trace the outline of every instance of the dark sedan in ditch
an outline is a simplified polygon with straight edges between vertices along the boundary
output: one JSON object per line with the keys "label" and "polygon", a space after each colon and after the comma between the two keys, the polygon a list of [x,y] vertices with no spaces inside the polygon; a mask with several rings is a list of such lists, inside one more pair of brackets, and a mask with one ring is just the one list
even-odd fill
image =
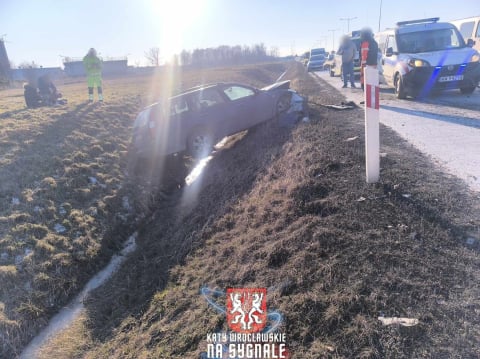
{"label": "dark sedan in ditch", "polygon": [[144,109],[137,117],[133,126],[133,136],[130,151],[130,158],[149,158],[185,152],[196,158],[207,156],[218,141],[225,137],[250,128],[289,110],[293,91],[289,90],[290,84],[287,80],[261,89],[257,89],[246,85],[234,83],[220,83],[195,87],[165,101],[156,103]]}

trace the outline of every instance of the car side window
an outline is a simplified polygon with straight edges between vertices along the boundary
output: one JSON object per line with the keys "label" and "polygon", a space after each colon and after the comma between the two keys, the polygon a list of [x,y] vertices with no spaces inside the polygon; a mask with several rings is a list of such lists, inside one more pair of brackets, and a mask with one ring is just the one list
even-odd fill
{"label": "car side window", "polygon": [[475,23],[474,21],[470,21],[461,24],[459,30],[462,35],[465,38],[463,39],[468,39],[472,37],[473,32]]}
{"label": "car side window", "polygon": [[477,26],[476,37],[479,38],[480,38],[480,20],[478,23],[477,21]]}
{"label": "car side window", "polygon": [[200,91],[198,97],[201,107],[203,108],[209,107],[225,102],[219,92],[215,89],[207,89]]}
{"label": "car side window", "polygon": [[233,101],[248,97],[255,95],[255,93],[252,89],[240,86],[229,86],[231,87],[227,87],[224,91],[225,95],[231,100]]}
{"label": "car side window", "polygon": [[170,111],[171,115],[178,115],[182,113],[187,112],[189,109],[188,105],[185,98],[183,97],[179,97],[181,98],[172,99],[170,105]]}
{"label": "car side window", "polygon": [[213,106],[220,104],[224,102],[223,98],[217,90],[213,88],[205,89],[192,94],[191,101],[194,111],[201,111],[202,109],[206,109]]}

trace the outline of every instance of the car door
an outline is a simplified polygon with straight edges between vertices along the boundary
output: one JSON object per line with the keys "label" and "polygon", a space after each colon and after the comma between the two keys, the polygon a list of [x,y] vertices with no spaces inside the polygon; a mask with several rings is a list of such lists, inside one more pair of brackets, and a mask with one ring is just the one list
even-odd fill
{"label": "car door", "polygon": [[196,128],[205,128],[212,132],[216,139],[219,139],[227,134],[225,131],[226,124],[232,121],[232,115],[227,105],[226,100],[217,87],[211,87],[190,93],[189,102],[192,110],[186,124],[187,130],[187,137]]}
{"label": "car door", "polygon": [[390,86],[394,86],[394,79],[396,64],[397,64],[398,50],[394,34],[389,34],[386,39],[385,51],[382,55],[382,63],[383,77],[386,83]]}
{"label": "car door", "polygon": [[273,105],[273,98],[266,92],[260,91],[246,86],[233,84],[235,85],[226,85],[223,90],[223,92],[228,99],[230,108],[231,118],[228,129],[229,135],[249,128],[271,117]]}

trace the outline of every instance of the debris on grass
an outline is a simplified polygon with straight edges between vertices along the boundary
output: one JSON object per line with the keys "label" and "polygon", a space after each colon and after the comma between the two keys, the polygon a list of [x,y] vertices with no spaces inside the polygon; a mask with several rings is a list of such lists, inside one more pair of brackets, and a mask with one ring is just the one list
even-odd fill
{"label": "debris on grass", "polygon": [[466,244],[471,246],[475,245],[476,241],[477,241],[476,238],[470,237],[469,236],[466,240]]}
{"label": "debris on grass", "polygon": [[123,196],[122,201],[122,205],[123,209],[129,212],[132,209],[130,204],[129,197],[127,196]]}
{"label": "debris on grass", "polygon": [[419,320],[415,318],[392,317],[391,317],[378,317],[378,321],[379,319],[381,321],[383,325],[387,326],[392,325],[399,325],[407,327],[414,326],[418,324],[419,324]]}
{"label": "debris on grass", "polygon": [[58,223],[54,225],[54,228],[55,232],[59,234],[64,233],[67,231],[66,227],[61,224]]}
{"label": "debris on grass", "polygon": [[350,142],[358,139],[359,137],[360,136],[356,136],[348,138],[344,141],[346,142]]}

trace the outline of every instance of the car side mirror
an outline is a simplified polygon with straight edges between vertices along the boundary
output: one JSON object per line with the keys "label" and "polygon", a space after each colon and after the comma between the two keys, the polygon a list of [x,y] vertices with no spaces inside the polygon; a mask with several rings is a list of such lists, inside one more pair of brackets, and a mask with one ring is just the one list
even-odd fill
{"label": "car side mirror", "polygon": [[388,49],[387,47],[386,54],[384,54],[388,57],[391,57],[392,56],[394,52],[393,53],[393,49],[394,48],[390,47]]}
{"label": "car side mirror", "polygon": [[476,42],[472,39],[468,39],[466,44],[468,47],[472,47],[475,46]]}

